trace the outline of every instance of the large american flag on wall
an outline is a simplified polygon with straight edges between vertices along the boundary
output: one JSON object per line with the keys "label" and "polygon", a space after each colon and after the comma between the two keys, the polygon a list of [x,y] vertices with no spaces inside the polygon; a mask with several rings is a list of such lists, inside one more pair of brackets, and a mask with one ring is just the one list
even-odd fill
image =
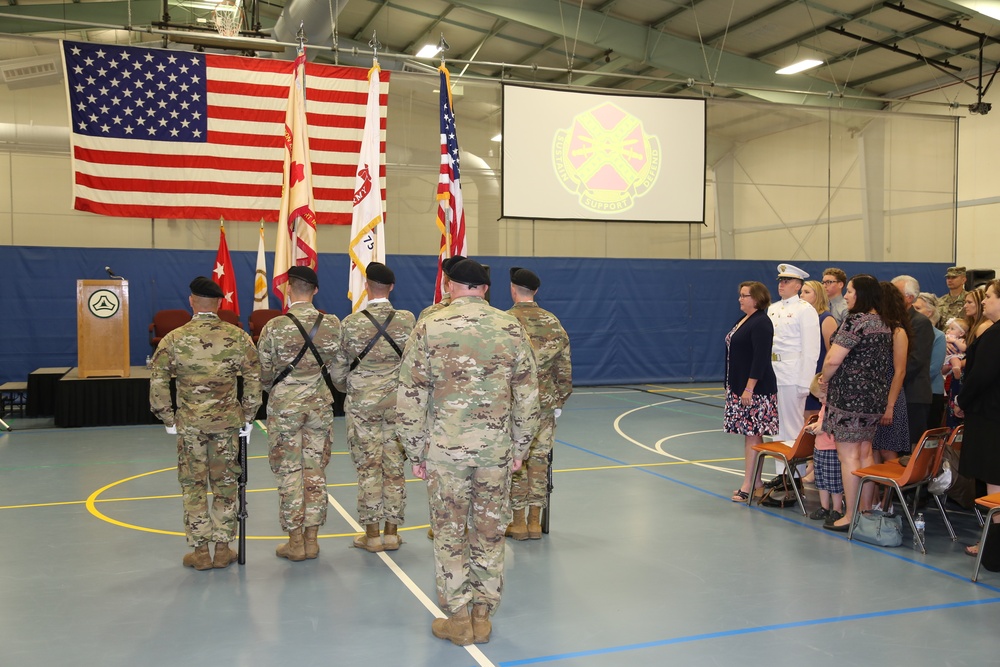
{"label": "large american flag on wall", "polygon": [[[288,61],[64,41],[63,53],[70,108],[75,209],[106,215],[145,218],[216,219],[276,222],[281,200],[285,114],[293,63]],[[365,120],[368,86],[366,69],[307,64],[307,111],[317,219],[320,224],[351,224],[356,164]],[[380,99],[380,119],[385,130],[387,84]],[[384,139],[380,144],[382,190],[384,194]],[[388,84],[389,73],[381,74],[381,82]]]}

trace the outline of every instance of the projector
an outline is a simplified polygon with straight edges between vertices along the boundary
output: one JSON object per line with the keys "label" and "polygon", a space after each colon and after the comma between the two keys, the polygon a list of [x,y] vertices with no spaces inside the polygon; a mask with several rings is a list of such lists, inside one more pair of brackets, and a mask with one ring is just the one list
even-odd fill
{"label": "projector", "polygon": [[976,103],[968,105],[968,109],[970,113],[977,114],[985,115],[989,113],[992,107],[991,103],[981,102]]}

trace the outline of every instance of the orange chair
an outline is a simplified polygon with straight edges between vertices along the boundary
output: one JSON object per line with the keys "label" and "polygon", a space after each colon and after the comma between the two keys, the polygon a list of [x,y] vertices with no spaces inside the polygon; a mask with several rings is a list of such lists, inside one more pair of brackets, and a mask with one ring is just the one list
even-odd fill
{"label": "orange chair", "polygon": [[[919,503],[920,489],[928,484],[939,469],[946,441],[951,433],[951,429],[944,427],[925,431],[905,467],[895,460],[866,467],[853,471],[854,475],[861,478],[853,510],[853,519],[848,532],[848,540],[852,539],[859,512],[860,500],[865,483],[869,482],[895,490],[898,499],[913,533],[917,534],[911,509],[907,507],[902,491],[914,489],[913,512]],[[935,500],[953,540],[957,539],[940,499],[932,495]],[[917,537],[922,553],[926,553],[924,539]]]}
{"label": "orange chair", "polygon": [[[794,483],[794,477],[797,472],[796,468],[799,464],[804,463],[813,458],[815,435],[808,432],[807,428],[818,420],[818,416],[812,415],[796,439],[794,443],[790,446],[780,441],[759,444],[752,447],[756,454],[754,462],[755,472],[753,479],[758,479],[762,472],[765,458],[770,456],[781,459],[785,466],[786,471],[789,471],[793,479],[792,487],[803,515],[807,514],[801,494],[798,488],[798,484]],[[752,506],[754,495],[752,492],[747,500],[747,507]]]}
{"label": "orange chair", "polygon": [[242,329],[242,324],[237,314],[233,311],[220,309],[217,313],[220,319]]}
{"label": "orange chair", "polygon": [[[992,523],[993,515],[1000,511],[1000,493],[996,493],[978,498],[975,501],[978,513],[980,505],[988,510],[983,526],[979,544],[978,552],[975,561],[974,571],[971,581],[976,582],[978,578],[984,551],[987,544],[987,535],[989,528]],[[992,544],[993,548],[997,548],[997,544]]]}
{"label": "orange chair", "polygon": [[267,322],[276,317],[282,315],[282,310],[278,309],[264,309],[252,311],[248,319],[249,329],[253,342],[257,343],[263,328]]}
{"label": "orange chair", "polygon": [[168,332],[185,324],[191,320],[192,316],[190,312],[186,310],[174,309],[168,310],[161,310],[154,314],[153,321],[149,326],[149,339],[151,345],[154,351],[162,339]]}

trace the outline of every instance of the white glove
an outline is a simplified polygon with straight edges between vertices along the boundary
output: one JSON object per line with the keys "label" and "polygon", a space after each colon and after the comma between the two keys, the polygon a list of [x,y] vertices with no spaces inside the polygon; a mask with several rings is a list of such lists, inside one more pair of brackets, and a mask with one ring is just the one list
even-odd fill
{"label": "white glove", "polygon": [[169,434],[173,435],[177,435],[177,430],[176,425],[172,425],[174,426],[165,426],[166,432]]}
{"label": "white glove", "polygon": [[251,434],[253,429],[253,422],[246,422],[239,432],[240,437],[244,437],[249,440]]}
{"label": "white glove", "polygon": [[561,408],[558,408],[554,409],[554,416],[555,420],[558,420],[562,413],[562,409]]}

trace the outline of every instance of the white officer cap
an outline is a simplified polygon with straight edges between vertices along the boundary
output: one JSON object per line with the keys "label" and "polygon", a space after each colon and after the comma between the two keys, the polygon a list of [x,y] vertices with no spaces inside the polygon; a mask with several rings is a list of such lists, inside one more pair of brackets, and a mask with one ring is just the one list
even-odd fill
{"label": "white officer cap", "polygon": [[778,278],[795,278],[803,281],[809,278],[809,274],[803,270],[793,265],[786,263],[778,264]]}

